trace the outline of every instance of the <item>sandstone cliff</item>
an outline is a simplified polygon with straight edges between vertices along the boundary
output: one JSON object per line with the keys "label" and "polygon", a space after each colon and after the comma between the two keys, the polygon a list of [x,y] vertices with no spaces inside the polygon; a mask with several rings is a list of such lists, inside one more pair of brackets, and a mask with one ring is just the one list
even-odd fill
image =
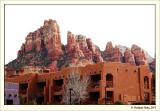
{"label": "sandstone cliff", "polygon": [[104,51],[102,51],[92,42],[91,38],[87,38],[86,36],[79,34],[81,35],[76,35],[74,34],[70,31],[67,32],[67,44],[65,45],[61,43],[61,39],[60,28],[57,22],[54,20],[49,19],[49,20],[44,21],[44,23],[42,27],[33,32],[31,32],[27,35],[25,39],[25,43],[23,43],[19,51],[18,50],[17,58],[6,65],[9,68],[18,69],[26,66],[30,66],[47,67],[55,69],[60,69],[63,67],[69,67],[77,65],[82,66],[89,64],[93,64],[93,63],[106,61],[115,62],[128,63],[138,65],[142,65],[147,64],[147,57],[145,52],[143,49],[136,45],[132,45],[132,47],[131,48],[125,47],[118,45],[119,46],[114,46],[113,47],[112,42],[108,42]]}

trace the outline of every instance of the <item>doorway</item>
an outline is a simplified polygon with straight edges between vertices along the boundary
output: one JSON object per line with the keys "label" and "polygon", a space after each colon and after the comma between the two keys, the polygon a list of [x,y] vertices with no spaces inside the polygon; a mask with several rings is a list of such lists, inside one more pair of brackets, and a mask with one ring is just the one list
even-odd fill
{"label": "doorway", "polygon": [[113,104],[113,91],[107,91],[106,94],[106,104]]}
{"label": "doorway", "polygon": [[7,105],[13,105],[13,100],[11,99],[7,99],[7,103],[6,101]]}

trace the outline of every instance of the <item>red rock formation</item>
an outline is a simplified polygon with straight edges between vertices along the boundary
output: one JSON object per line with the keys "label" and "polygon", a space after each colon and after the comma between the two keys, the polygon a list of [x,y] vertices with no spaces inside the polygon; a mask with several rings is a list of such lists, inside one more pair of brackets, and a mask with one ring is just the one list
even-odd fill
{"label": "red rock formation", "polygon": [[116,46],[113,50],[112,55],[113,53],[112,57],[113,55],[112,60],[114,62],[121,62],[122,54],[120,51],[121,50],[117,47]]}
{"label": "red rock formation", "polygon": [[103,59],[100,53],[98,52],[97,52],[93,55],[95,55],[95,61],[98,62],[103,62]]}
{"label": "red rock formation", "polygon": [[77,42],[75,48],[73,52],[74,54],[74,58],[78,59],[79,58],[83,58],[84,56],[84,55],[81,49],[80,48],[78,43]]}
{"label": "red rock formation", "polygon": [[112,61],[112,55],[113,47],[112,42],[108,42],[104,51],[104,52],[103,56],[104,60],[108,61]]}
{"label": "red rock formation", "polygon": [[154,58],[152,62],[150,64],[154,66],[156,65],[156,59]]}
{"label": "red rock formation", "polygon": [[[106,48],[103,52],[94,44],[90,38],[86,38],[85,36],[81,35],[75,35],[71,33],[73,32],[68,31],[67,36],[67,44],[64,46],[61,42],[60,31],[59,26],[55,20],[45,20],[43,26],[36,30],[36,31],[32,32],[27,35],[25,43],[23,44],[17,54],[18,55],[17,59],[9,64],[8,66],[11,66],[11,68],[20,68],[27,65],[30,66],[43,66],[51,68],[53,70],[57,70],[57,68],[60,68],[72,65],[81,66],[94,63],[97,62],[101,62],[105,61],[129,63],[139,65],[143,65],[147,63],[146,56],[143,50],[139,47],[135,45],[132,46],[131,50],[124,46],[117,46],[113,47],[112,42],[108,42],[106,46]],[[154,63],[153,66],[155,65]]]}
{"label": "red rock formation", "polygon": [[62,53],[61,44],[62,46],[61,41],[59,27],[56,21],[54,20],[48,20],[50,21],[45,21],[44,24],[43,32],[44,40],[44,45],[45,43],[47,50],[48,48],[48,56],[53,60],[55,60],[59,58],[59,56],[63,55],[62,54]]}
{"label": "red rock formation", "polygon": [[41,49],[41,44],[42,42],[41,37],[40,30],[36,30],[38,31],[35,31],[35,38],[34,42],[36,51],[39,52]]}
{"label": "red rock formation", "polygon": [[[85,36],[81,35],[77,35],[76,37],[76,41],[79,45],[81,51],[82,49],[82,51],[84,55],[85,59],[90,60],[92,61],[92,57],[94,54],[88,47],[87,40]],[[92,45],[93,45],[93,44],[92,43]]]}
{"label": "red rock formation", "polygon": [[23,43],[20,50],[18,50],[17,57],[19,57],[25,53],[25,45]]}
{"label": "red rock formation", "polygon": [[93,55],[95,52],[96,48],[91,39],[89,38],[87,39],[86,40],[88,47],[88,49],[92,51]]}
{"label": "red rock formation", "polygon": [[69,31],[68,30],[67,36],[67,40],[66,51],[70,59],[71,63],[76,63],[78,59],[79,59],[83,57],[84,57],[84,55],[82,51],[79,46],[79,44],[80,43],[76,42],[76,38],[75,38],[74,34],[73,34]]}
{"label": "red rock formation", "polygon": [[134,55],[135,61],[137,65],[143,65],[147,63],[146,57],[143,50],[138,46],[136,45],[132,45],[131,50]]}
{"label": "red rock formation", "polygon": [[86,37],[82,35],[77,35],[76,37],[76,41],[79,45],[79,48],[84,52],[85,52],[89,49],[88,48],[86,40]]}
{"label": "red rock formation", "polygon": [[59,58],[62,54],[61,43],[60,32],[59,27],[56,21],[51,19],[48,21],[44,21],[44,26],[43,26],[34,32],[27,35],[25,44],[21,47],[21,51],[19,51],[18,56],[19,54],[21,55],[23,51],[28,52],[34,49],[35,48],[37,52],[41,51],[42,49],[42,45],[44,48],[44,46],[46,47],[48,52],[48,56],[53,60],[55,60]]}
{"label": "red rock formation", "polygon": [[126,63],[128,63],[135,64],[134,56],[131,51],[130,49],[126,49],[124,53],[124,58]]}
{"label": "red rock formation", "polygon": [[25,47],[26,52],[31,51],[33,48],[33,42],[32,37],[32,33],[29,33],[26,38]]}
{"label": "red rock formation", "polygon": [[107,43],[105,51],[107,53],[111,53],[113,49],[113,46],[111,41]]}
{"label": "red rock formation", "polygon": [[[71,62],[70,64],[75,65],[88,64],[93,63],[93,60],[92,59],[95,54],[95,52],[96,52],[94,48],[95,48],[94,44],[92,43],[90,39],[86,39],[86,37],[82,35],[78,35],[74,36],[75,35],[70,32],[68,32],[67,35],[67,40],[66,51],[68,55]],[[104,58],[100,57],[100,55],[97,55],[97,61],[102,61],[103,59]],[[88,47],[88,45],[91,46],[89,47],[93,49],[90,49]]]}
{"label": "red rock formation", "polygon": [[104,52],[104,59],[108,61],[117,62],[121,62],[122,53],[120,51],[118,47],[116,47],[114,48],[112,44],[112,42],[108,42],[106,46],[106,48]]}
{"label": "red rock formation", "polygon": [[87,50],[84,52],[83,52],[85,56],[85,60],[86,59],[90,61],[92,61],[93,55],[95,55],[91,52],[93,51]]}
{"label": "red rock formation", "polygon": [[20,49],[22,52],[23,55],[25,52],[25,44],[22,44],[21,49]]}
{"label": "red rock formation", "polygon": [[154,60],[150,63],[149,64],[150,68],[153,73],[155,73],[156,69],[156,59],[154,57]]}
{"label": "red rock formation", "polygon": [[53,72],[58,70],[57,66],[57,62],[55,61],[53,62],[49,65],[49,70],[50,68],[51,72]]}
{"label": "red rock formation", "polygon": [[20,55],[22,55],[22,51],[20,50],[19,49],[17,54],[19,58]]}
{"label": "red rock formation", "polygon": [[67,51],[68,53],[72,52],[74,49],[76,42],[74,34],[71,33],[73,32],[68,31],[67,36],[67,47],[66,45]]}

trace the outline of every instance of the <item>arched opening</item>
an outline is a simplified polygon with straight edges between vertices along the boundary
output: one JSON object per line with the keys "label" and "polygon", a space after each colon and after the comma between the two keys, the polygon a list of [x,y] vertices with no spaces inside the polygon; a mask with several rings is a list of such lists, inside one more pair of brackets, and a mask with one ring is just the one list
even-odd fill
{"label": "arched opening", "polygon": [[114,94],[113,93],[115,92],[112,91],[106,91],[105,100],[106,98],[105,103],[106,104],[113,104],[113,102],[114,96],[113,98]]}
{"label": "arched opening", "polygon": [[146,75],[144,78],[144,89],[149,89],[149,79]]}
{"label": "arched opening", "polygon": [[40,96],[36,96],[36,100],[37,104],[40,104],[38,105],[43,104],[44,104],[44,96],[42,95],[38,95]]}
{"label": "arched opening", "polygon": [[11,99],[7,99],[7,100],[6,104],[9,105],[13,105],[13,100]]}
{"label": "arched opening", "polygon": [[98,104],[98,100],[100,96],[100,92],[96,92],[98,91],[94,92],[90,92],[89,94],[89,98],[87,102],[87,104]]}
{"label": "arched opening", "polygon": [[106,75],[106,88],[112,88],[113,86],[113,75],[109,73]]}
{"label": "arched opening", "polygon": [[148,103],[150,101],[149,98],[149,93],[148,92],[144,92],[144,102]]}
{"label": "arched opening", "polygon": [[53,102],[54,100],[53,104],[61,104],[62,99],[62,95],[57,95],[53,96]]}

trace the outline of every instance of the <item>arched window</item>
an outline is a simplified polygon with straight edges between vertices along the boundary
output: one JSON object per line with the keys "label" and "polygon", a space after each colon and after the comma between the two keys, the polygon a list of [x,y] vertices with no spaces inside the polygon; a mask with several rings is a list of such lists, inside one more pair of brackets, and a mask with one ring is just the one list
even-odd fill
{"label": "arched window", "polygon": [[108,88],[112,88],[113,86],[113,75],[109,73],[106,75],[106,87]]}
{"label": "arched window", "polygon": [[144,78],[144,89],[149,89],[149,79],[146,75]]}

